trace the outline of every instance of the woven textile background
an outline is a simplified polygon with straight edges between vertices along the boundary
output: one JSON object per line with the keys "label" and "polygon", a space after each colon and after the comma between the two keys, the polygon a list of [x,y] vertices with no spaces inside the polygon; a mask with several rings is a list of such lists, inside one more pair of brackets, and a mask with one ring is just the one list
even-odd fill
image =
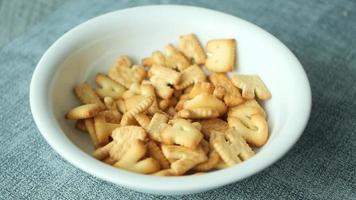
{"label": "woven textile background", "polygon": [[[356,199],[356,1],[350,0],[269,0],[181,1],[170,0],[160,1],[152,0],[134,1],[124,0],[120,1],[108,0],[104,1],[86,0],[55,2],[55,6],[47,6],[51,3],[40,6],[33,6],[34,1],[26,1],[21,8],[12,8],[32,13],[39,13],[37,22],[30,25],[22,33],[0,42],[0,195],[0,199],[351,199]],[[149,195],[125,189],[113,184],[98,179],[78,169],[67,162],[54,152],[39,133],[32,119],[29,104],[29,85],[33,71],[40,57],[51,44],[64,33],[80,23],[106,12],[135,6],[160,3],[189,4],[219,10],[255,23],[273,34],[288,46],[300,60],[305,69],[311,84],[313,95],[313,106],[310,121],[304,133],[293,149],[277,163],[255,176],[221,188],[204,193],[174,197]],[[10,23],[12,27],[24,25],[23,20],[31,20],[20,16]],[[1,38],[12,32],[4,29],[8,26],[0,27]],[[0,1],[0,16],[4,9],[5,1]]]}

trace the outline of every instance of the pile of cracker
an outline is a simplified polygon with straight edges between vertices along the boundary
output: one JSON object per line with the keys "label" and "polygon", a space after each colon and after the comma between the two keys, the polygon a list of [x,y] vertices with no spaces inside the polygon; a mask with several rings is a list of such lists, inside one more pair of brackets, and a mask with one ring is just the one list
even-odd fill
{"label": "pile of cracker", "polygon": [[171,176],[199,174],[232,166],[250,158],[255,155],[254,149],[263,146],[268,140],[268,126],[264,109],[260,106],[257,100],[267,100],[271,98],[271,94],[258,75],[235,75],[230,79],[226,73],[233,71],[236,61],[236,39],[216,39],[208,41],[204,50],[195,34],[180,35],[178,48],[171,44],[167,45],[163,51],[154,51],[151,56],[143,59],[141,65],[133,64],[129,57],[125,56],[119,57],[107,74],[97,74],[96,81],[98,88],[94,90],[87,82],[75,86],[74,91],[82,105],[72,109],[66,115],[67,119],[77,120],[76,127],[81,130],[88,133],[96,149],[93,154],[95,158],[115,167],[139,173],[163,176]]}

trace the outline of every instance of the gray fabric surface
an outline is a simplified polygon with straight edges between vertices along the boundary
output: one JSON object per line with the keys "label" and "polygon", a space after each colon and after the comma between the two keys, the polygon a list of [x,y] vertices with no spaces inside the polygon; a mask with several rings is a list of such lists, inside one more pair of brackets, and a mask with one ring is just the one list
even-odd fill
{"label": "gray fabric surface", "polygon": [[[351,0],[327,1],[313,1],[309,0],[289,1],[282,0],[222,1],[178,1],[169,0],[163,1],[148,0],[144,1],[107,1],[79,0],[65,3],[28,31],[0,48],[0,143],[0,199],[176,199],[344,199],[356,199],[356,44],[356,2]],[[208,192],[180,197],[154,196],[131,191],[98,179],[81,171],[65,161],[49,147],[38,131],[32,119],[29,106],[29,86],[32,73],[39,59],[52,42],[69,29],[90,18],[109,11],[152,3],[171,3],[180,4],[185,3],[219,10],[249,20],[272,33],[289,47],[301,61],[309,77],[313,93],[313,106],[310,121],[303,135],[292,150],[277,163],[257,175],[239,182]]]}

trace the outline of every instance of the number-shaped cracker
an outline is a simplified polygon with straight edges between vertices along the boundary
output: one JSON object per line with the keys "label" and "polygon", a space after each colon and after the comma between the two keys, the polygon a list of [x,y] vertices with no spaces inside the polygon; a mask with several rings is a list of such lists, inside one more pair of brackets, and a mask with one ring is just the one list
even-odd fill
{"label": "number-shaped cracker", "polygon": [[241,159],[246,160],[253,156],[255,154],[253,151],[243,138],[239,134],[235,129],[231,128],[224,133],[216,131],[213,131],[210,137],[210,143],[211,143],[215,150],[219,155],[225,162],[227,165],[231,166],[241,162]]}
{"label": "number-shaped cracker", "polygon": [[188,147],[194,149],[198,146],[203,137],[203,136],[199,129],[194,125],[188,121],[183,119],[176,119],[171,121],[172,125],[167,125],[161,133],[161,138],[163,143],[168,144],[176,144]]}
{"label": "number-shaped cracker", "polygon": [[228,72],[233,70],[234,69],[236,53],[236,43],[235,39],[218,39],[214,40],[209,40],[206,46],[206,49],[208,57],[206,60],[205,65],[210,71],[215,72]]}
{"label": "number-shaped cracker", "polygon": [[141,81],[145,78],[146,74],[144,67],[137,65],[133,65],[132,67],[132,63],[128,56],[122,56],[118,58],[118,59],[110,69],[108,73],[108,76],[115,81],[128,88],[134,83],[141,83]]}
{"label": "number-shaped cracker", "polygon": [[[222,93],[221,89],[222,90],[224,91],[222,97],[227,106],[235,106],[243,102],[243,99],[238,88],[236,88],[228,77],[223,73],[214,73],[209,76],[209,78],[210,80],[217,90],[216,93]],[[222,94],[217,94],[214,96],[218,96]]]}
{"label": "number-shaped cracker", "polygon": [[172,160],[173,161],[171,165],[172,172],[176,175],[180,175],[193,168],[194,166],[207,160],[207,157],[203,150],[200,147],[196,149],[191,149],[186,147],[174,145],[162,145],[162,151],[164,155],[168,160]]}
{"label": "number-shaped cracker", "polygon": [[117,99],[121,97],[123,93],[126,89],[124,86],[106,76],[106,75],[98,73],[96,77],[96,83],[102,88],[96,89],[97,94],[102,98],[107,97],[112,97],[113,99]]}
{"label": "number-shaped cracker", "polygon": [[263,100],[267,100],[271,98],[271,94],[270,92],[259,76],[255,75],[236,75],[231,78],[234,85],[242,90],[242,96],[246,99],[254,99],[256,95],[259,99]]}
{"label": "number-shaped cracker", "polygon": [[186,34],[188,35],[184,35],[180,36],[179,45],[179,49],[183,52],[186,57],[192,60],[194,64],[204,64],[206,59],[206,55],[198,40],[198,38],[193,34]]}

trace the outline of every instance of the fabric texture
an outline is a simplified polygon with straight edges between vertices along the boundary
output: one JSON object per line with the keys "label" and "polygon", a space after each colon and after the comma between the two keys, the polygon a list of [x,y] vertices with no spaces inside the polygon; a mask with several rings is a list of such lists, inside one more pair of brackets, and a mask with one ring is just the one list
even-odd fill
{"label": "fabric texture", "polygon": [[[66,2],[29,30],[0,48],[0,157],[0,199],[208,199],[356,199],[356,47],[356,1],[350,0],[301,0],[297,1],[273,0],[258,0],[194,1],[172,0],[114,1],[77,0]],[[297,144],[281,159],[269,168],[254,176],[218,189],[202,193],[183,196],[156,196],[132,191],[98,179],[78,169],[61,158],[46,142],[37,129],[32,118],[29,103],[29,87],[32,73],[41,56],[52,43],[64,33],[80,23],[106,12],[135,6],[160,3],[186,4],[214,9],[243,18],[262,27],[274,35],[289,47],[300,60],[309,78],[313,95],[313,106],[309,123]]]}

